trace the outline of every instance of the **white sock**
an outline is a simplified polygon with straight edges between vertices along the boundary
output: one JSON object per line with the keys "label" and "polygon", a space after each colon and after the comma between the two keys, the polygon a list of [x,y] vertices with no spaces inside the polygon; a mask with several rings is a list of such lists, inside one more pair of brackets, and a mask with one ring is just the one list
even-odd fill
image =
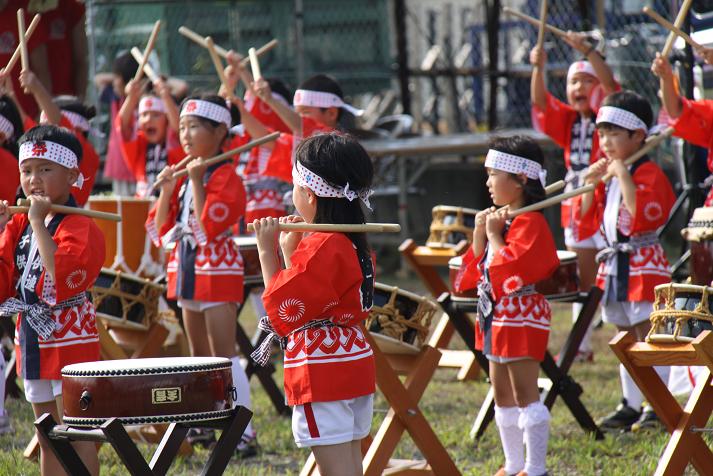
{"label": "white sock", "polygon": [[637,411],[640,411],[640,408],[643,402],[643,395],[622,363],[619,367],[620,371],[620,377],[622,388],[623,396],[627,401],[627,405]]}
{"label": "white sock", "polygon": [[[578,350],[583,353],[587,353],[592,351],[592,347],[591,338],[592,332],[593,322],[591,322],[581,342]],[[583,307],[583,303],[572,303],[572,322],[575,323]]]}
{"label": "white sock", "polygon": [[[233,404],[233,407],[240,405],[252,410],[249,381],[247,375],[240,362],[240,357],[235,356],[230,359],[232,363],[232,370],[233,384],[236,389],[237,398]],[[246,428],[245,434],[250,435],[254,434],[251,421]]]}
{"label": "white sock", "polygon": [[500,407],[495,405],[495,419],[499,432],[505,458],[505,472],[508,474],[515,474],[523,470],[525,465],[524,456],[523,430],[518,426],[519,413],[520,414],[518,407]]}
{"label": "white sock", "polygon": [[5,397],[5,388],[6,390],[5,373],[6,363],[3,355],[0,348],[0,416],[3,416],[5,413],[5,403],[4,405]]}
{"label": "white sock", "polygon": [[538,401],[528,405],[527,407],[521,408],[518,421],[518,425],[523,431],[526,450],[526,454],[525,473],[532,476],[539,476],[546,473],[546,458],[549,435],[550,419],[550,414],[546,406],[542,403]]}

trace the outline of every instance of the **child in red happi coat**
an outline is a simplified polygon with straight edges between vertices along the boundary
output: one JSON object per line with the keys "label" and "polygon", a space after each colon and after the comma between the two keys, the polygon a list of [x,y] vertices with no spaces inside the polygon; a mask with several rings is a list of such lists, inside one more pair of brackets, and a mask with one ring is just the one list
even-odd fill
{"label": "child in red happi coat", "polygon": [[[194,158],[187,166],[188,178],[174,179],[175,166],[168,166],[156,179],[163,181],[157,202],[150,212],[145,226],[156,246],[176,245],[170,253],[167,272],[168,284],[168,298],[176,299],[182,310],[183,320],[192,356],[219,356],[231,359],[234,384],[237,390],[237,404],[250,408],[249,382],[236,351],[236,333],[237,306],[243,299],[243,261],[238,248],[231,236],[231,227],[245,212],[245,191],[241,180],[236,174],[232,160],[207,166],[204,159],[218,155],[229,138],[231,116],[224,99],[214,95],[188,98],[183,103],[180,116],[180,138],[184,153]],[[239,448],[239,455],[256,454],[256,433],[249,424]],[[192,432],[193,441],[209,439],[213,433],[202,431]]]}
{"label": "child in red happi coat", "polygon": [[[551,137],[564,151],[567,185],[565,190],[569,191],[582,185],[583,171],[600,157],[598,138],[595,131],[595,116],[603,97],[619,89],[611,70],[601,55],[588,40],[584,33],[568,32],[566,42],[585,58],[574,62],[568,68],[566,80],[566,103],[555,98],[547,89],[545,83],[546,52],[536,47],[531,51],[530,58],[533,68],[531,83],[532,115],[534,127]],[[605,245],[600,233],[583,240],[575,240],[572,233],[572,218],[571,199],[561,202],[561,224],[564,230],[565,244],[569,250],[577,253],[580,288],[587,292],[595,283],[596,270],[595,255]],[[591,328],[585,335],[580,345],[577,360],[592,361]],[[574,303],[572,307],[572,319],[576,321],[582,308],[582,303]]]}
{"label": "child in red happi coat", "polygon": [[[0,224],[4,229],[0,238],[0,315],[9,316],[19,313],[16,325],[17,374],[23,378],[26,399],[32,403],[35,418],[50,412],[56,421],[61,421],[62,409],[61,368],[69,364],[100,360],[94,305],[87,298],[87,291],[93,284],[101,269],[105,252],[103,235],[92,219],[80,215],[51,213],[51,204],[77,206],[70,191],[79,174],[78,163],[82,150],[78,140],[67,130],[53,126],[38,126],[27,132],[20,140],[19,163],[22,189],[31,202],[28,214],[9,215],[6,201],[0,202]],[[62,474],[62,467],[40,437],[40,462],[43,475]],[[92,474],[99,472],[96,448],[92,442],[72,442]]]}
{"label": "child in red happi coat", "polygon": [[493,139],[484,163],[489,177],[486,183],[494,204],[502,208],[498,210],[493,207],[477,213],[472,245],[464,256],[462,267],[453,284],[457,291],[477,288],[479,299],[476,330],[476,348],[485,354],[490,364],[489,370],[495,397],[495,416],[505,457],[505,465],[497,472],[497,476],[518,475],[540,476],[546,473],[546,461],[550,416],[548,409],[540,402],[538,385],[539,363],[544,358],[550,329],[551,309],[545,297],[535,290],[534,284],[549,277],[559,265],[555,242],[542,212],[528,212],[509,220],[508,213],[545,198],[544,186],[546,173],[543,168],[544,157],[540,148],[532,139],[522,136]]}
{"label": "child in red happi coat", "polygon": [[[311,447],[321,475],[362,475],[360,440],[369,434],[372,419],[375,373],[373,352],[366,339],[362,324],[373,304],[374,266],[365,233],[318,232],[307,234],[293,232],[278,234],[278,220],[271,217],[254,221],[263,276],[266,288],[263,298],[268,314],[260,320],[260,328],[272,332],[253,356],[259,364],[266,364],[273,340],[279,340],[284,351],[285,388],[288,404],[293,406],[292,428],[297,447]],[[367,206],[373,174],[373,166],[368,155],[355,139],[335,132],[313,136],[301,142],[297,149],[293,180],[293,201],[300,216],[280,217],[279,222],[335,223],[365,223],[361,202]],[[281,270],[277,250],[278,236],[286,268]]]}
{"label": "child in red happi coat", "polygon": [[[585,239],[601,229],[608,246],[597,255],[599,263],[597,285],[605,291],[602,300],[602,317],[604,321],[616,325],[618,330],[630,331],[642,342],[650,327],[649,316],[653,309],[654,286],[671,281],[668,262],[657,235],[658,228],[665,224],[676,197],[664,172],[645,155],[629,167],[622,162],[642,147],[653,119],[651,107],[644,97],[629,91],[613,93],[605,99],[598,113],[596,122],[600,145],[605,157],[591,166],[584,182],[598,185],[596,190],[576,198],[573,204],[576,220],[574,233]],[[597,425],[606,430],[634,429],[658,425],[658,419],[649,404],[640,410],[644,397],[624,366],[620,364],[620,372],[623,400],[616,410],[599,421]],[[654,367],[664,383],[668,382],[669,367]],[[599,181],[606,172],[614,177],[605,185]]]}

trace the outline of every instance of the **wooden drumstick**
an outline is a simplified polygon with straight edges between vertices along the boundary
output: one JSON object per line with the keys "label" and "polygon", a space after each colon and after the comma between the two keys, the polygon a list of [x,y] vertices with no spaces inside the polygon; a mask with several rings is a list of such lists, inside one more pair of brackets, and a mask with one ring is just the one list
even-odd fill
{"label": "wooden drumstick", "polygon": [[259,63],[255,48],[251,47],[248,52],[254,82],[262,77]]}
{"label": "wooden drumstick", "polygon": [[[562,202],[567,199],[596,190],[597,184],[589,184],[571,191],[549,198],[525,207],[514,210],[508,213],[508,218],[513,218],[519,215],[532,211],[537,211]],[[673,135],[673,128],[669,127],[659,134],[648,139],[642,148],[623,161],[626,166],[630,165],[660,144],[664,140]],[[614,176],[607,173],[600,181],[606,183]]]}
{"label": "wooden drumstick", "polygon": [[[180,34],[193,41],[204,48],[208,48],[206,38],[193,31],[185,26],[180,26],[178,30]],[[215,51],[223,58],[227,59],[228,51],[224,48],[218,45],[214,44]]]}
{"label": "wooden drumstick", "polygon": [[[684,0],[674,22],[674,26],[680,29],[688,13],[688,11],[692,3],[692,0]],[[668,36],[663,49],[661,52],[661,56],[668,57],[672,50],[676,34],[671,31]]]}
{"label": "wooden drumstick", "polygon": [[143,53],[142,57],[143,61],[139,63],[139,66],[134,77],[134,81],[139,81],[144,73],[144,66],[146,65],[149,56],[154,47],[159,31],[161,27],[161,20],[157,20],[155,23],[148,41]]}
{"label": "wooden drumstick", "polygon": [[[21,54],[21,46],[19,43],[10,59],[2,71],[4,72],[6,71],[8,72],[12,70],[17,62],[20,58]],[[40,21],[41,17],[39,14],[36,14],[25,32],[25,40],[27,41],[31,37]]]}
{"label": "wooden drumstick", "polygon": [[[272,39],[272,40],[256,50],[256,55],[258,57],[271,50],[276,47],[279,43],[277,39]],[[241,66],[247,66],[248,62],[250,62],[250,57],[246,58],[240,61]]]}
{"label": "wooden drumstick", "polygon": [[544,41],[546,20],[547,18],[547,0],[541,0],[540,11],[540,24],[538,28],[538,32],[537,45],[538,49],[542,49]]}
{"label": "wooden drumstick", "polygon": [[29,71],[30,67],[29,62],[29,56],[26,39],[25,19],[24,15],[24,11],[22,9],[18,9],[17,12],[18,34],[20,50],[20,54],[22,69],[22,71]]}
{"label": "wooden drumstick", "polygon": [[[370,232],[374,233],[385,232],[400,232],[401,228],[400,224],[378,223],[352,224],[343,224],[305,223],[302,222],[298,223],[279,223],[279,231],[306,232],[324,232],[347,233],[355,233]],[[247,232],[254,232],[254,228],[252,223],[248,223],[247,228]]]}
{"label": "wooden drumstick", "polygon": [[685,32],[664,18],[651,8],[647,6],[643,8],[643,12],[646,14],[662,26],[682,38],[690,45],[695,49],[700,49],[704,47],[691,38],[690,35]]}
{"label": "wooden drumstick", "polygon": [[[519,18],[539,28],[541,26],[542,22],[539,20],[509,7],[504,7],[503,10],[506,13]],[[562,38],[566,38],[567,36],[566,31],[563,30],[551,25],[544,23],[544,28],[548,31]]]}
{"label": "wooden drumstick", "polygon": [[130,51],[134,58],[139,64],[144,63],[144,68],[143,66],[144,71],[151,81],[154,82],[160,79],[157,73],[153,69],[148,62],[144,62],[144,58],[140,50],[136,47],[132,47]]}
{"label": "wooden drumstick", "polygon": [[224,67],[215,49],[215,45],[211,37],[209,35],[206,39],[207,48],[215,68],[217,74],[223,87],[228,95],[228,99],[232,99],[234,96],[234,92],[228,89],[227,82],[224,73]]}
{"label": "wooden drumstick", "polygon": [[[92,218],[121,222],[121,215],[116,214],[68,206],[52,204],[50,210],[55,213],[66,214],[72,214],[86,216]],[[9,213],[28,213],[31,203],[29,199],[18,199],[17,206],[8,207]]]}
{"label": "wooden drumstick", "polygon": [[566,184],[567,183],[563,180],[559,180],[559,181],[553,183],[545,187],[545,191],[546,195],[550,195],[561,190],[565,188]]}

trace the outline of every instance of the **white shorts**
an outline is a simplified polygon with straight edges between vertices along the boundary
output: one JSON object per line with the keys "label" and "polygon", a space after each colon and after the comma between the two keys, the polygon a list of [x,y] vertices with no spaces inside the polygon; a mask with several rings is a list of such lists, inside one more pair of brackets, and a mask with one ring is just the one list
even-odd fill
{"label": "white shorts", "polygon": [[26,400],[31,403],[43,403],[55,401],[56,397],[62,395],[62,380],[37,379],[23,379]]}
{"label": "white shorts", "polygon": [[602,306],[602,317],[603,321],[621,327],[626,328],[635,326],[649,319],[651,313],[653,309],[653,304],[651,301],[625,302],[613,302],[611,301]]}
{"label": "white shorts", "polygon": [[292,428],[295,441],[298,447],[307,447],[339,444],[365,438],[370,432],[373,413],[373,402],[374,394],[351,399],[325,402],[315,402],[294,406],[292,418]]}
{"label": "white shorts", "polygon": [[578,241],[574,239],[571,226],[566,228],[564,228],[564,237],[565,245],[569,248],[579,248],[602,249],[606,247],[606,243],[601,232],[597,231],[594,235],[588,238]]}
{"label": "white shorts", "polygon": [[184,309],[196,312],[203,312],[214,307],[220,306],[228,302],[209,302],[178,298],[178,306]]}
{"label": "white shorts", "polygon": [[498,356],[491,354],[486,354],[486,357],[489,361],[500,364],[505,364],[518,361],[525,360],[532,360],[532,357],[509,357],[511,358]]}

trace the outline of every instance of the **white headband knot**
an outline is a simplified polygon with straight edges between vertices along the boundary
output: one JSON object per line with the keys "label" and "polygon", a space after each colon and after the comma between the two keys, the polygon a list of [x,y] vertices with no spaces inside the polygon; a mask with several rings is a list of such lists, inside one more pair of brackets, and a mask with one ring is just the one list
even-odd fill
{"label": "white headband knot", "polygon": [[[21,144],[19,150],[19,158],[18,165],[21,165],[26,160],[34,158],[48,160],[69,169],[78,169],[78,157],[72,150],[58,143],[50,141],[28,141]],[[84,182],[84,178],[80,171],[75,186],[81,189]]]}
{"label": "white headband knot", "polygon": [[486,155],[485,166],[486,167],[515,174],[523,174],[530,179],[539,180],[544,188],[546,181],[547,171],[538,163],[524,157],[499,151],[491,148]]}
{"label": "white headband knot", "polygon": [[197,99],[190,99],[184,104],[179,117],[190,116],[199,116],[216,122],[225,124],[229,130],[231,127],[231,114],[227,107],[218,105],[208,101]]}
{"label": "white headband knot", "polygon": [[364,111],[344,102],[340,97],[335,94],[326,92],[299,89],[294,93],[293,106],[305,106],[325,108],[332,107],[342,108],[345,109],[355,116],[361,116],[364,112]]}
{"label": "white headband knot", "polygon": [[6,139],[11,139],[14,134],[14,127],[11,121],[4,116],[0,114],[0,133],[3,133]]}
{"label": "white headband knot", "polygon": [[351,190],[348,181],[342,189],[338,188],[331,185],[321,177],[305,167],[298,160],[292,170],[293,182],[300,186],[306,187],[313,191],[318,197],[345,198],[351,202],[357,198],[361,199],[367,208],[372,209],[368,198],[373,194],[373,190],[369,189],[365,189],[357,191]]}
{"label": "white headband knot", "polygon": [[642,119],[631,112],[621,108],[610,106],[604,106],[599,109],[596,120],[596,124],[605,123],[610,123],[631,131],[641,129],[648,133],[649,129]]}
{"label": "white headband knot", "polygon": [[166,113],[166,108],[164,102],[161,98],[154,96],[145,96],[141,98],[138,109],[138,113],[141,114],[145,112],[154,111],[152,112]]}

